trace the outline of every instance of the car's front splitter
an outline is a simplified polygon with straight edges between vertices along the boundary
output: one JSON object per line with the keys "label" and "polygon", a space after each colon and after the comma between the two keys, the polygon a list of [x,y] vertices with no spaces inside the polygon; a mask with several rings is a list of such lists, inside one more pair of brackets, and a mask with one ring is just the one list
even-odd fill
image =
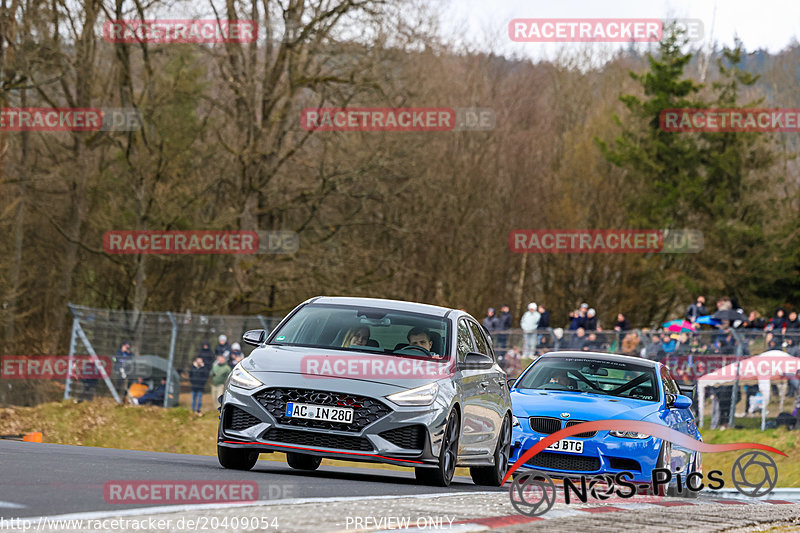
{"label": "car's front splitter", "polygon": [[241,448],[253,450],[263,453],[277,452],[292,453],[300,453],[334,459],[354,461],[376,462],[408,467],[435,465],[437,461],[430,459],[424,459],[424,453],[413,459],[393,457],[371,453],[299,446],[294,445],[237,440],[229,438],[218,441],[218,445],[233,448]]}

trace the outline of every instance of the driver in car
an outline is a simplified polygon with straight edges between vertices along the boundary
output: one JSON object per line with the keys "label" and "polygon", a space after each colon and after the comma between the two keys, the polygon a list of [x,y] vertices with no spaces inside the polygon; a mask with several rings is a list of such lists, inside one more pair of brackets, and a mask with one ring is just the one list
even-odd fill
{"label": "driver in car", "polygon": [[[427,351],[430,352],[433,345],[430,334],[426,329],[415,327],[408,332],[407,339],[410,345],[422,347]],[[432,357],[437,358],[442,358],[440,354],[431,353]]]}
{"label": "driver in car", "polygon": [[569,389],[573,389],[577,388],[575,380],[569,377],[566,371],[562,370],[557,370],[559,371],[554,372],[549,381],[549,383],[559,384]]}

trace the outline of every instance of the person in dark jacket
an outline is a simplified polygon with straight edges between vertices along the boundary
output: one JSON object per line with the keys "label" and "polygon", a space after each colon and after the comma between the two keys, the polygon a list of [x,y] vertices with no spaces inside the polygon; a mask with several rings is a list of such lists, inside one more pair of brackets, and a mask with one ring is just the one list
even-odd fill
{"label": "person in dark jacket", "polygon": [[210,342],[204,341],[200,350],[197,355],[197,357],[201,357],[206,368],[210,368],[214,361],[215,356],[213,352],[210,348]]}
{"label": "person in dark jacket", "polygon": [[221,355],[225,355],[226,359],[228,358],[230,350],[230,346],[227,341],[227,335],[221,334],[218,338],[218,343],[214,349],[214,355],[216,356]]}
{"label": "person in dark jacket", "polygon": [[617,320],[613,329],[618,332],[622,332],[630,330],[630,325],[626,318],[624,314],[618,312]]}
{"label": "person in dark jacket", "polygon": [[793,333],[797,333],[797,330],[800,330],[800,320],[798,320],[798,316],[796,312],[793,311],[789,313],[787,322],[786,323],[786,330],[794,330]]}
{"label": "person in dark jacket", "polygon": [[142,405],[150,404],[152,405],[163,406],[164,400],[166,393],[166,378],[161,378],[161,384],[148,392],[138,399],[137,404]]}
{"label": "person in dark jacket", "polygon": [[499,330],[500,323],[498,318],[495,314],[495,309],[490,307],[487,311],[487,316],[483,319],[482,323],[484,327],[490,333]]}
{"label": "person in dark jacket", "polygon": [[192,399],[192,411],[200,415],[202,406],[202,397],[209,374],[209,368],[205,366],[202,356],[197,356],[189,370],[189,380],[191,385]]}
{"label": "person in dark jacket", "polygon": [[785,317],[785,312],[783,308],[777,308],[775,315],[769,322],[767,326],[767,331],[775,331],[773,330],[781,331],[786,327],[787,321]]}
{"label": "person in dark jacket", "polygon": [[705,298],[702,296],[698,296],[696,302],[688,306],[686,313],[686,318],[689,322],[694,323],[700,316],[704,316],[708,314],[707,309],[705,305]]}
{"label": "person in dark jacket", "polygon": [[550,328],[550,311],[545,309],[544,305],[538,305],[538,311],[540,314],[540,319],[538,324],[538,328]]}
{"label": "person in dark jacket", "polygon": [[[498,317],[498,330],[505,331],[512,329],[512,321],[513,317],[507,304],[503,304],[500,310],[500,314]],[[507,348],[508,334],[498,334],[496,343],[498,348]]]}
{"label": "person in dark jacket", "polygon": [[244,357],[241,347],[239,343],[234,343],[231,345],[231,349],[228,360],[228,365],[233,369]]}
{"label": "person in dark jacket", "polygon": [[596,315],[596,311],[592,307],[587,311],[584,328],[587,331],[596,331],[598,328],[598,320]]}
{"label": "person in dark jacket", "polygon": [[114,366],[117,376],[115,382],[115,386],[119,394],[124,398],[126,391],[126,383],[128,376],[132,371],[132,363],[135,355],[131,349],[131,341],[125,341],[115,353],[114,358]]}

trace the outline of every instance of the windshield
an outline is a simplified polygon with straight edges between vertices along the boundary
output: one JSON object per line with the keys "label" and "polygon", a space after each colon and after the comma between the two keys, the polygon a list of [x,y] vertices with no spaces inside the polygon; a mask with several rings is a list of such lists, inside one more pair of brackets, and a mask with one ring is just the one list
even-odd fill
{"label": "windshield", "polygon": [[336,305],[309,304],[299,310],[273,334],[268,344],[310,347],[386,354],[416,356],[444,361],[448,352],[449,320],[434,316],[386,309]]}
{"label": "windshield", "polygon": [[545,358],[535,363],[532,368],[513,386],[518,389],[532,389],[562,391],[578,393],[591,393],[650,401],[659,401],[659,395],[655,373],[652,367],[632,363],[591,358]]}

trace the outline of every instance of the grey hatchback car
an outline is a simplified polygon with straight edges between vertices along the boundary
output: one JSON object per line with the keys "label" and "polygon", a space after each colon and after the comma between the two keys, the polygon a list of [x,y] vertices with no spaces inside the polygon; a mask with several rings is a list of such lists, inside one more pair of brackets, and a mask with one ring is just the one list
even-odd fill
{"label": "grey hatchback car", "polygon": [[248,331],[243,337],[244,342],[258,347],[230,373],[221,401],[217,456],[222,467],[247,470],[254,466],[260,453],[285,452],[291,468],[314,471],[325,457],[414,467],[418,482],[448,487],[457,466],[469,467],[473,481],[479,485],[499,486],[508,467],[511,435],[511,401],[505,374],[497,362],[488,333],[466,312],[424,304],[369,298],[315,297],[296,307],[268,336],[264,330]]}

